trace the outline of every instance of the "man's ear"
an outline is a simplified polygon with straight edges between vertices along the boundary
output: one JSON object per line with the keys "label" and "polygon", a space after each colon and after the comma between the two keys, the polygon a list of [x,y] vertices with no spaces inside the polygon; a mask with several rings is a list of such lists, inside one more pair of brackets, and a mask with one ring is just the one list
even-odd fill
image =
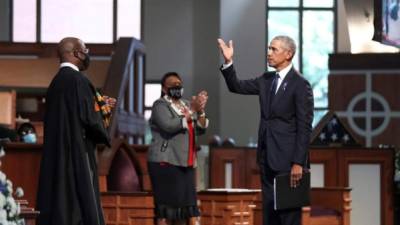
{"label": "man's ear", "polygon": [[293,57],[293,52],[290,50],[288,50],[286,54],[286,58],[287,60],[291,60]]}
{"label": "man's ear", "polygon": [[76,58],[81,58],[79,56],[79,52],[75,50],[74,49],[73,54]]}
{"label": "man's ear", "polygon": [[162,87],[162,90],[164,94],[167,94],[168,91],[166,87]]}

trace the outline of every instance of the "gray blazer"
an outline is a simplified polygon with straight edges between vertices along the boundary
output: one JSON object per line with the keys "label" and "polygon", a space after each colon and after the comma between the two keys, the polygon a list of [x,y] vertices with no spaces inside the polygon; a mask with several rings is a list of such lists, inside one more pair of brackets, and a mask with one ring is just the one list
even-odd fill
{"label": "gray blazer", "polygon": [[[152,141],[148,153],[148,162],[166,162],[178,166],[187,167],[189,148],[189,133],[187,129],[183,127],[182,116],[178,115],[172,107],[170,102],[163,98],[160,98],[155,101],[152,108],[152,112],[150,120],[150,125],[152,133]],[[206,129],[197,125],[197,118],[194,118],[195,136],[204,134]],[[185,104],[189,106],[189,102],[184,100]],[[194,162],[194,166],[196,166],[196,162]]]}

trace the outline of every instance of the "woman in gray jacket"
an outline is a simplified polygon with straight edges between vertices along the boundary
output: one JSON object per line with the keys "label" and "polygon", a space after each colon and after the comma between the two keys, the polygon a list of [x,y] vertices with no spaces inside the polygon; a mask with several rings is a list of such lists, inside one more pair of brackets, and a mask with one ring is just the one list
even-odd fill
{"label": "woman in gray jacket", "polygon": [[158,225],[184,225],[189,218],[199,216],[199,211],[196,202],[197,201],[195,183],[196,151],[196,136],[203,134],[208,126],[208,120],[205,115],[204,109],[208,99],[207,92],[201,91],[197,96],[193,96],[190,102],[182,99],[183,89],[183,85],[182,80],[177,73],[173,72],[164,75],[161,82],[162,86],[162,94],[160,98],[154,102],[150,122],[153,139],[148,154],[148,166],[154,194],[155,208],[155,213]]}

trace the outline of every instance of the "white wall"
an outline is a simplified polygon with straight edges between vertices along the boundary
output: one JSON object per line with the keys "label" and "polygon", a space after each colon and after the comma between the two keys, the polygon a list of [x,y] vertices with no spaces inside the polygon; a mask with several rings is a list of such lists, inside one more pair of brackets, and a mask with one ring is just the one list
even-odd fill
{"label": "white wall", "polygon": [[219,36],[220,24],[215,21],[219,21],[220,9],[219,1],[213,0],[194,0],[194,19],[193,42],[194,46],[193,65],[193,73],[194,77],[193,82],[193,91],[196,93],[201,90],[206,90],[209,95],[209,99],[206,113],[210,120],[210,125],[208,129],[207,134],[200,139],[203,143],[207,143],[207,139],[213,134],[220,134],[219,125],[220,117],[219,113],[221,109],[220,106],[220,93],[219,89],[220,79],[221,78],[219,70],[219,53],[216,42],[216,38]]}
{"label": "white wall", "polygon": [[10,13],[9,6],[9,2],[7,1],[0,1],[0,41],[8,41],[9,39],[9,11]]}
{"label": "white wall", "polygon": [[382,169],[380,164],[350,164],[349,167],[349,185],[352,189],[351,194],[351,200],[352,198],[351,207],[352,209],[350,219],[351,219],[350,224],[359,225],[383,225],[381,219],[381,183],[381,171]]}
{"label": "white wall", "polygon": [[[221,17],[220,22],[221,32],[221,37],[225,40],[233,40],[235,53],[234,58],[234,64],[240,78],[245,79],[253,78],[263,73],[265,69],[265,58],[266,10],[265,1],[231,0],[221,0]],[[256,138],[257,134],[259,118],[259,105],[257,96],[245,96],[229,93],[224,80],[220,81],[220,124],[221,136],[225,137],[228,136],[233,137],[239,145],[247,145],[251,137]]]}
{"label": "white wall", "polygon": [[399,49],[391,46],[381,44],[378,42],[372,40],[374,32],[374,26],[373,22],[374,18],[374,0],[345,0],[344,3],[346,13],[345,16],[345,21],[348,28],[349,38],[351,45],[351,53],[362,53],[371,52],[375,53],[388,52],[396,53],[399,52]]}
{"label": "white wall", "polygon": [[337,48],[338,53],[343,53],[350,52],[351,48],[349,34],[347,23],[347,17],[346,13],[344,0],[338,0],[337,5],[337,28],[338,32],[336,38],[337,38],[338,50]]}
{"label": "white wall", "polygon": [[142,2],[144,3],[144,32],[143,40],[146,47],[146,80],[159,80],[164,73],[170,71],[176,71],[181,75],[184,81],[185,91],[184,97],[188,98],[202,90],[206,90],[209,94],[209,100],[206,112],[210,120],[210,125],[207,134],[200,139],[203,143],[207,143],[208,137],[213,134],[219,134],[219,104],[220,100],[219,95],[219,82],[220,78],[219,69],[219,57],[216,40],[219,35],[219,1],[211,0],[194,1],[194,0],[147,0]]}
{"label": "white wall", "polygon": [[192,92],[193,74],[193,1],[181,0],[144,0],[144,15],[143,40],[146,47],[146,80],[160,80],[163,75],[167,72],[174,71],[179,73],[183,78],[185,91],[185,95]]}

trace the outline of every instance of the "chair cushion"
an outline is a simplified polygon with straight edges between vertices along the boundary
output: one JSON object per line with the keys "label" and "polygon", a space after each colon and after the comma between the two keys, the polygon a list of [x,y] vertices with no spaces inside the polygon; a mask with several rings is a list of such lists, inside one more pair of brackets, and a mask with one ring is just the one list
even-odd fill
{"label": "chair cushion", "polygon": [[318,206],[311,206],[311,214],[310,212],[311,217],[329,216],[340,216],[340,212],[336,211],[336,210],[324,207]]}

